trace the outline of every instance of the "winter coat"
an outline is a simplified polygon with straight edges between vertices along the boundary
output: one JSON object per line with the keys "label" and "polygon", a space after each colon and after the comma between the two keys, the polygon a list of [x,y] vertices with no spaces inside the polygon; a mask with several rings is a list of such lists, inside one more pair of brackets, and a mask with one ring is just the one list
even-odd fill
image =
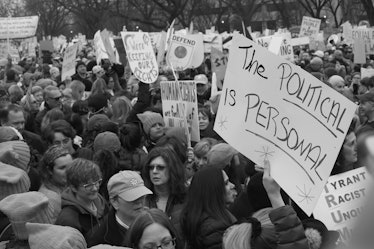
{"label": "winter coat", "polygon": [[81,232],[84,237],[95,227],[108,211],[108,208],[105,200],[100,194],[94,202],[97,209],[97,215],[95,215],[89,210],[79,201],[77,199],[73,192],[69,188],[62,193],[62,209],[58,218],[57,217],[56,225],[69,226],[75,228]]}

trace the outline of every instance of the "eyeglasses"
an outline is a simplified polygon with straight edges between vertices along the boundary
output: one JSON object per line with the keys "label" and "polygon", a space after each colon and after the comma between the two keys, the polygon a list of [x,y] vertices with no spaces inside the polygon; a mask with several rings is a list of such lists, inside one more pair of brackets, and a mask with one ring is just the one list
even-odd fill
{"label": "eyeglasses", "polygon": [[164,240],[161,243],[161,245],[158,245],[150,243],[144,245],[142,249],[170,249],[174,248],[175,244],[175,238],[172,238]]}
{"label": "eyeglasses", "polygon": [[152,171],[156,169],[157,171],[161,171],[165,170],[166,166],[164,165],[148,165],[149,170]]}
{"label": "eyeglasses", "polygon": [[93,187],[99,188],[102,182],[102,179],[99,179],[98,181],[82,185],[83,188],[85,188],[85,190],[89,191],[93,189]]}

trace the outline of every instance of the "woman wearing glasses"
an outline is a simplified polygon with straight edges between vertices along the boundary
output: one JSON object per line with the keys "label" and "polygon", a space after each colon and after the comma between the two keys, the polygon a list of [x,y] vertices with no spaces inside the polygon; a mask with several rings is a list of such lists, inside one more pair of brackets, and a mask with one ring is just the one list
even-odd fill
{"label": "woman wearing glasses", "polygon": [[93,227],[101,220],[108,211],[108,207],[106,202],[103,197],[99,193],[99,188],[102,181],[102,176],[99,167],[91,161],[83,159],[74,159],[67,169],[66,174],[68,188],[62,193],[62,210],[56,222],[57,225],[69,226],[78,229],[86,238],[92,231]]}
{"label": "woman wearing glasses", "polygon": [[141,249],[175,249],[182,248],[182,242],[181,244],[176,235],[176,231],[167,216],[161,210],[157,209],[149,209],[138,215],[130,227],[127,236],[127,244],[131,245],[132,248]]}

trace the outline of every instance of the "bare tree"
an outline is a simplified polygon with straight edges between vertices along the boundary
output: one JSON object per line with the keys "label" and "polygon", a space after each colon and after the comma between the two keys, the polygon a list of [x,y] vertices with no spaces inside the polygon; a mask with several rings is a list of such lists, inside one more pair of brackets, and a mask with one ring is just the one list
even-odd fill
{"label": "bare tree", "polygon": [[299,3],[312,17],[316,18],[320,18],[320,15],[323,8],[327,5],[330,0],[298,0]]}
{"label": "bare tree", "polygon": [[291,26],[291,22],[290,17],[292,16],[291,13],[289,6],[289,1],[285,0],[271,0],[271,2],[275,8],[279,13],[280,16],[282,20],[283,26],[288,28]]}
{"label": "bare tree", "polygon": [[338,27],[343,23],[344,19],[345,16],[343,15],[342,10],[343,2],[346,0],[329,0],[327,6],[329,10],[333,16],[334,17],[335,27]]}
{"label": "bare tree", "polygon": [[43,37],[49,35],[56,36],[62,33],[63,29],[69,26],[68,25],[67,18],[70,12],[69,10],[59,5],[56,1],[52,0],[27,0],[26,3],[25,8],[30,15],[39,15],[39,31]]}
{"label": "bare tree", "polygon": [[223,0],[223,3],[225,3],[232,13],[232,14],[236,14],[240,16],[246,26],[248,26],[252,20],[253,15],[260,9],[262,5],[266,3],[268,1],[263,0],[259,1],[255,0],[248,0],[243,2],[242,0]]}
{"label": "bare tree", "polygon": [[361,0],[361,1],[364,6],[365,12],[366,10],[368,20],[371,26],[373,26],[374,24],[374,4],[372,0]]}
{"label": "bare tree", "polygon": [[0,2],[0,17],[4,17],[13,16],[17,17],[18,16],[24,16],[25,14],[24,5],[26,4],[22,1],[3,0],[1,1]]}

